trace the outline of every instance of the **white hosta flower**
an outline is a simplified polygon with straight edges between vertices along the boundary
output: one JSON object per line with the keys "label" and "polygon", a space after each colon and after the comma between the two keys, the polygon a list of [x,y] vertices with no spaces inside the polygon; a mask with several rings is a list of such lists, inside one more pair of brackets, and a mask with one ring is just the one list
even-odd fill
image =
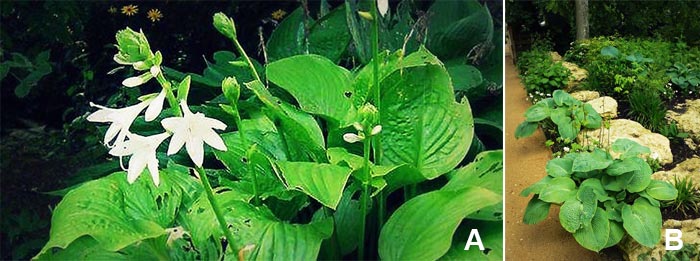
{"label": "white hosta flower", "polygon": [[[148,106],[151,100],[147,100],[135,105],[123,108],[116,109],[114,108],[109,108],[92,103],[89,104],[92,106],[101,109],[91,114],[87,118],[87,120],[93,122],[112,122],[106,133],[103,142],[103,143],[109,147],[124,141],[129,128],[135,119],[141,112],[142,110]],[[110,141],[114,140],[116,136],[116,141],[110,145]]]}
{"label": "white hosta flower", "polygon": [[570,150],[570,148],[569,147],[565,147],[562,149],[566,152],[569,152]]}
{"label": "white hosta flower", "polygon": [[120,157],[120,164],[122,157],[132,155],[128,163],[127,174],[127,180],[129,183],[133,183],[143,171],[147,167],[156,186],[159,185],[158,161],[156,157],[156,151],[158,147],[164,140],[171,135],[168,133],[163,133],[146,137],[130,133],[127,140],[119,144],[108,152],[112,155]]}
{"label": "white hosta flower", "polygon": [[121,84],[127,87],[135,87],[143,84],[147,82],[151,79],[158,76],[161,72],[161,70],[159,66],[152,66],[149,71],[143,74],[125,79]]}
{"label": "white hosta flower", "polygon": [[[347,133],[343,135],[343,139],[347,142],[349,143],[353,143],[364,140],[366,136],[364,133],[364,129],[362,125],[361,124],[356,122],[357,123],[353,123],[353,127],[358,131],[358,134],[352,133]],[[380,133],[382,129],[382,125],[376,125],[371,129],[369,137],[370,136],[372,136],[376,135]]]}
{"label": "white hosta flower", "polygon": [[169,155],[175,154],[185,145],[187,152],[194,163],[198,166],[202,167],[204,153],[203,144],[206,143],[218,150],[226,151],[227,149],[222,139],[213,129],[225,130],[226,126],[223,122],[212,118],[207,118],[203,113],[192,113],[189,109],[184,99],[180,104],[183,112],[183,117],[173,117],[164,119],[160,122],[165,129],[173,133],[167,153]]}
{"label": "white hosta flower", "polygon": [[385,16],[388,11],[389,7],[389,1],[387,0],[377,0],[377,4],[378,10],[381,15],[381,16]]}
{"label": "white hosta flower", "polygon": [[147,121],[151,121],[153,120],[159,115],[162,110],[164,101],[166,96],[166,90],[162,89],[160,93],[154,98],[150,100],[150,103],[145,113],[145,120]]}
{"label": "white hosta flower", "polygon": [[655,152],[652,152],[650,156],[653,160],[659,160],[660,156],[659,153]]}

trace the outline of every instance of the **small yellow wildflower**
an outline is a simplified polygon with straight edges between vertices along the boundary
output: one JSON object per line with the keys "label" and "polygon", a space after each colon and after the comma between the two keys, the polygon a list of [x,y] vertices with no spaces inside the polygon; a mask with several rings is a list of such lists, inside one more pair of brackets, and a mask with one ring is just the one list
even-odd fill
{"label": "small yellow wildflower", "polygon": [[133,5],[129,4],[131,5],[126,5],[121,8],[121,13],[127,16],[132,16],[138,13],[138,7],[137,5]]}
{"label": "small yellow wildflower", "polygon": [[287,13],[286,11],[279,9],[271,13],[271,17],[276,20],[281,20]]}
{"label": "small yellow wildflower", "polygon": [[162,17],[163,19],[163,16],[159,9],[150,9],[147,13],[147,17],[153,22],[161,21],[160,20]]}
{"label": "small yellow wildflower", "polygon": [[109,10],[108,8],[108,13],[112,14],[116,14],[117,12],[117,8],[113,6],[110,6]]}

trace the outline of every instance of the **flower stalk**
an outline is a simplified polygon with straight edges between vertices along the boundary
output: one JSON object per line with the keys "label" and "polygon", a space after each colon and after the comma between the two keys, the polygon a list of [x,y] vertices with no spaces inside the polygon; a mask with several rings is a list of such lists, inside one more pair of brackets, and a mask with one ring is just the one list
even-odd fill
{"label": "flower stalk", "polygon": [[371,136],[363,140],[363,153],[364,163],[363,174],[364,180],[362,183],[361,210],[362,216],[359,236],[358,253],[357,259],[364,259],[365,234],[366,228],[366,220],[367,218],[369,201],[370,197],[369,188],[371,180],[370,163],[369,157],[370,157]]}
{"label": "flower stalk", "polygon": [[229,248],[234,249],[234,239],[233,235],[229,229],[225,220],[222,213],[221,208],[215,198],[205,170],[201,166],[196,166],[195,169],[199,175],[200,179],[208,200],[219,224],[220,228],[223,232],[228,242]]}

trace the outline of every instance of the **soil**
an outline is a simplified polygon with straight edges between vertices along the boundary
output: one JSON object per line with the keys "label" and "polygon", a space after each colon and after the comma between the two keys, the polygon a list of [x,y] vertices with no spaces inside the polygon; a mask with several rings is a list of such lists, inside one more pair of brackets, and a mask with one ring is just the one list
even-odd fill
{"label": "soil", "polygon": [[516,126],[524,120],[523,113],[531,104],[525,100],[526,94],[523,85],[519,82],[518,74],[510,58],[508,56],[506,60],[505,127],[505,165],[506,175],[505,190],[506,260],[621,260],[621,255],[614,248],[599,254],[581,247],[575,240],[572,235],[561,227],[558,218],[559,208],[555,206],[551,210],[549,216],[543,221],[534,225],[523,224],[522,220],[529,198],[519,196],[520,192],[525,188],[541,179],[545,175],[545,165],[551,158],[551,152],[544,144],[545,138],[542,132],[538,130],[535,134],[529,137],[517,140],[513,137]]}

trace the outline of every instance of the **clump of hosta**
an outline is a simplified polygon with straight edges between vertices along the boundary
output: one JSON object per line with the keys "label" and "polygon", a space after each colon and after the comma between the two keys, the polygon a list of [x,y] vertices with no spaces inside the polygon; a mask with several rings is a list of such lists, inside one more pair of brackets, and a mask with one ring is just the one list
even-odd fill
{"label": "clump of hosta", "polygon": [[[187,104],[187,90],[189,90],[190,78],[186,78],[177,86],[180,90],[176,98],[171,88],[172,84],[162,75],[160,67],[162,60],[160,52],[153,52],[143,32],[136,32],[127,27],[116,34],[119,52],[113,57],[118,64],[131,65],[138,71],[147,71],[141,75],[125,79],[122,84],[127,87],[133,87],[143,84],[156,76],[163,89],[159,92],[142,96],[140,103],[122,108],[110,108],[90,103],[99,110],[89,115],[87,119],[94,122],[112,123],[105,134],[103,142],[110,148],[109,154],[120,157],[120,163],[123,157],[130,156],[127,166],[121,165],[123,169],[127,171],[127,181],[132,184],[147,167],[156,186],[160,183],[158,168],[157,149],[164,140],[171,138],[167,153],[171,155],[176,153],[184,146],[195,165],[201,167],[203,163],[204,153],[203,145],[206,143],[218,150],[226,151],[226,147],[223,141],[214,129],[222,130],[226,129],[226,124],[218,120],[206,117],[203,113],[192,113]],[[172,109],[180,116],[162,119],[161,123],[165,131],[159,134],[144,136],[130,132],[130,128],[135,119],[145,110],[145,121],[153,121],[160,115],[166,97],[171,105],[180,104]]]}
{"label": "clump of hosta", "polygon": [[549,161],[546,166],[547,176],[522,191],[521,196],[534,195],[526,208],[523,222],[529,224],[538,223],[547,217],[552,204],[560,205],[559,219],[563,228],[572,234],[580,245],[595,252],[616,245],[626,233],[641,244],[650,247],[656,245],[661,238],[662,221],[659,201],[671,200],[677,197],[677,190],[670,183],[651,179],[652,170],[648,164],[640,155],[650,152],[648,148],[626,139],[617,139],[612,146],[612,150],[622,154],[618,159],[614,159],[607,151],[597,148],[589,152],[573,152]]}

